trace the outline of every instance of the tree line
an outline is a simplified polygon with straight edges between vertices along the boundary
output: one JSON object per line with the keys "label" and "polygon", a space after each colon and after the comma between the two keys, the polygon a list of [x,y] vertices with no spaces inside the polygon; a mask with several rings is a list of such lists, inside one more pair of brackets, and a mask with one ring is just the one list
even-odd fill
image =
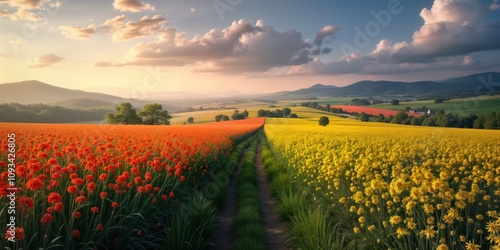
{"label": "tree line", "polygon": [[439,110],[433,115],[426,114],[418,117],[411,116],[404,112],[399,112],[395,115],[390,115],[386,117],[382,114],[376,115],[366,114],[365,112],[359,113],[355,112],[351,113],[344,111],[340,108],[332,108],[328,103],[326,106],[322,106],[315,102],[304,102],[301,106],[313,108],[332,113],[341,114],[347,114],[356,116],[360,120],[364,122],[381,122],[398,124],[422,126],[447,127],[464,128],[487,129],[500,129],[500,113],[493,112],[487,115],[483,115],[479,116],[474,114],[470,114],[466,116],[461,116],[447,113],[443,110]]}
{"label": "tree line", "polygon": [[106,123],[111,124],[122,124],[126,125],[133,124],[158,125],[162,124],[169,125],[171,117],[166,109],[165,111],[161,104],[154,103],[145,105],[142,111],[138,112],[136,110],[131,103],[127,102],[128,103],[122,103],[115,109],[115,113],[110,112],[105,115],[105,119]]}
{"label": "tree line", "polygon": [[0,122],[19,122],[42,123],[70,123],[88,121],[95,121],[102,120],[102,117],[110,110],[97,108],[89,109],[72,109],[59,106],[54,106],[43,104],[34,104],[24,105],[16,103],[11,103],[9,104],[5,103],[0,105]]}
{"label": "tree line", "polygon": [[262,109],[258,110],[257,115],[259,117],[276,117],[274,118],[283,117],[295,118],[299,117],[294,113],[293,114],[290,108],[284,108],[281,110],[282,109],[277,109],[273,111],[269,110],[266,110]]}

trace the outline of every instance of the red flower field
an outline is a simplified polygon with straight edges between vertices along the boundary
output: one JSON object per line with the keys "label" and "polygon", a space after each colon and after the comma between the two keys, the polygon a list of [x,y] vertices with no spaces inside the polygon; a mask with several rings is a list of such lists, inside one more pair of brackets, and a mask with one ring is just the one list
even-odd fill
{"label": "red flower field", "polygon": [[[343,105],[339,106],[331,106],[331,108],[340,108],[344,111],[351,113],[356,112],[356,113],[360,113],[365,112],[366,114],[373,115],[378,116],[376,115],[382,114],[386,117],[390,115],[396,115],[399,111],[383,109],[379,108],[375,108],[363,106],[358,106]],[[422,115],[420,114],[411,113],[409,112],[405,112],[409,115],[411,116],[418,117]]]}
{"label": "red flower field", "polygon": [[[0,150],[0,197],[2,208],[10,202],[10,189],[15,188],[15,214],[0,213],[0,224],[9,224],[11,214],[15,219],[16,245],[23,248],[48,247],[59,244],[63,246],[74,246],[96,241],[108,246],[110,242],[119,247],[122,239],[132,234],[136,237],[147,237],[136,232],[148,232],[148,225],[161,225],[161,221],[155,220],[155,213],[168,211],[175,203],[181,202],[190,189],[197,188],[210,172],[220,167],[220,161],[232,150],[234,138],[256,131],[263,125],[265,119],[249,119],[245,120],[185,126],[106,125],[28,124],[2,123],[0,130],[2,136]],[[15,133],[15,154],[9,151],[7,134]],[[15,179],[7,171],[13,168],[9,159],[15,159]],[[6,245],[9,238],[9,228],[4,233],[1,245]],[[12,187],[10,181],[16,183]]]}

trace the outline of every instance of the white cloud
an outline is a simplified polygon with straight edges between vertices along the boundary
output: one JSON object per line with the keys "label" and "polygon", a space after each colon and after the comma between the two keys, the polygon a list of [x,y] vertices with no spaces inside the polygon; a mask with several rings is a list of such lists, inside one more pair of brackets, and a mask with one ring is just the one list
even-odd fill
{"label": "white cloud", "polygon": [[197,10],[193,7],[191,7],[190,10],[191,13],[195,13],[196,11]]}
{"label": "white cloud", "polygon": [[138,0],[114,0],[113,4],[114,8],[122,12],[125,11],[135,12],[139,12],[143,10],[154,10],[153,6],[149,4],[147,4]]}
{"label": "white cloud", "polygon": [[32,21],[38,21],[42,20],[41,12],[50,10],[51,12],[56,10],[60,7],[61,3],[57,1],[43,0],[0,0],[0,4],[7,4],[14,9],[11,11],[5,9],[0,12],[0,16],[8,17],[10,20],[17,21],[27,20]]}
{"label": "white cloud", "polygon": [[469,55],[472,53],[500,49],[500,20],[488,21],[484,20],[489,11],[488,5],[477,0],[435,0],[431,9],[424,8],[420,15],[425,22],[419,30],[415,31],[410,42],[395,42],[385,39],[380,41],[372,52],[365,55],[353,54],[345,56],[339,60],[325,63],[317,59],[305,65],[300,65],[289,69],[287,74],[348,74],[352,73],[363,74],[377,74],[399,73],[412,71],[450,69],[481,67],[489,67],[480,62],[478,58]]}
{"label": "white cloud", "polygon": [[324,41],[326,37],[333,37],[334,33],[340,29],[340,26],[327,25],[322,28],[317,34],[315,38],[314,43],[316,45],[316,49],[312,52],[313,55],[326,54],[330,53],[331,49],[332,48],[322,48],[323,44]]}
{"label": "white cloud", "polygon": [[139,37],[145,37],[154,35],[156,32],[160,32],[164,29],[164,25],[167,23],[166,19],[158,15],[156,15],[150,18],[147,16],[142,17],[139,21],[126,21],[125,15],[121,15],[107,20],[101,25],[108,29],[112,36],[113,41],[117,42],[121,41],[125,41]]}
{"label": "white cloud", "polygon": [[28,67],[33,68],[38,68],[47,67],[60,62],[64,59],[63,58],[58,56],[51,53],[47,53],[49,54],[43,54],[31,59],[28,65]]}
{"label": "white cloud", "polygon": [[262,72],[277,67],[304,64],[311,60],[310,53],[308,49],[311,45],[303,39],[301,34],[293,29],[283,32],[278,32],[271,26],[267,26],[260,20],[254,25],[244,20],[239,20],[224,29],[213,29],[202,35],[197,35],[191,39],[187,39],[183,33],[172,28],[168,29],[156,30],[159,34],[154,42],[144,42],[137,44],[131,48],[123,63],[117,64],[98,64],[102,66],[127,65],[181,66],[189,65],[194,67],[196,71],[235,74],[250,72]]}
{"label": "white cloud", "polygon": [[58,27],[58,28],[65,37],[73,39],[86,39],[93,35],[97,33],[97,29],[96,29],[95,25],[90,25],[86,27],[75,26],[67,25],[63,25]]}
{"label": "white cloud", "polygon": [[495,11],[500,9],[500,3],[499,5],[498,0],[494,0],[493,2],[489,7],[489,8],[491,11]]}

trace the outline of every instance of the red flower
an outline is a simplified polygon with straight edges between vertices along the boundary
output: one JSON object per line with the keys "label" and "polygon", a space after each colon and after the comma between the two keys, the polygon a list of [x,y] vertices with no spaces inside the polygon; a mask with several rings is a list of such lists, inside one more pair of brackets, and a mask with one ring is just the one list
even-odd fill
{"label": "red flower", "polygon": [[37,190],[42,188],[43,186],[43,181],[38,178],[32,178],[27,182],[26,187],[31,190]]}
{"label": "red flower", "polygon": [[98,212],[99,214],[99,208],[95,206],[91,208],[90,211],[97,214]]}
{"label": "red flower", "polygon": [[106,199],[104,198],[108,197],[108,193],[106,192],[101,192],[100,195],[101,199]]}
{"label": "red flower", "polygon": [[141,230],[137,230],[137,234],[138,236],[142,236],[142,231]]}
{"label": "red flower", "polygon": [[101,175],[100,173],[99,180],[104,181],[106,181],[108,179],[108,175],[106,173],[102,173]]}
{"label": "red flower", "polygon": [[53,192],[49,194],[48,201],[50,203],[56,203],[62,201],[62,197],[59,193],[55,192]]}
{"label": "red flower", "polygon": [[184,182],[185,181],[185,177],[183,176],[181,176],[180,179],[181,182]]}
{"label": "red flower", "polygon": [[62,202],[59,202],[55,204],[53,209],[54,209],[55,212],[62,212],[64,208],[64,206]]}
{"label": "red flower", "polygon": [[81,235],[80,231],[77,229],[75,229],[71,231],[71,236],[74,238],[79,238]]}
{"label": "red flower", "polygon": [[116,208],[120,205],[116,202],[112,202],[111,206],[114,208]]}
{"label": "red flower", "polygon": [[[22,228],[16,227],[14,230],[15,238],[14,236],[14,241],[17,241],[23,239],[25,235],[24,234],[24,229]],[[12,231],[8,230],[7,229],[5,239],[8,240],[11,236],[12,238],[11,232]]]}
{"label": "red flower", "polygon": [[170,198],[171,198],[175,197],[175,193],[174,192],[170,192],[169,194]]}
{"label": "red flower", "polygon": [[48,224],[53,221],[53,217],[50,213],[46,213],[42,216],[41,223],[45,225]]}
{"label": "red flower", "polygon": [[82,216],[80,212],[75,212],[74,215],[75,220],[76,219],[80,219]]}
{"label": "red flower", "polygon": [[96,230],[100,232],[103,231],[104,227],[103,227],[102,223],[98,223],[96,227]]}
{"label": "red flower", "polygon": [[76,178],[72,179],[71,183],[78,186],[83,185],[84,181],[83,179],[79,178]]}
{"label": "red flower", "polygon": [[84,196],[80,196],[76,197],[75,201],[78,203],[83,203],[87,201],[87,198]]}
{"label": "red flower", "polygon": [[77,187],[75,186],[69,186],[67,189],[68,192],[72,194],[75,194],[77,191]]}
{"label": "red flower", "polygon": [[21,210],[21,211],[25,212],[33,208],[34,206],[34,202],[31,198],[24,196],[23,196],[19,198],[19,206]]}
{"label": "red flower", "polygon": [[168,199],[167,195],[161,195],[161,199],[163,200],[167,200]]}

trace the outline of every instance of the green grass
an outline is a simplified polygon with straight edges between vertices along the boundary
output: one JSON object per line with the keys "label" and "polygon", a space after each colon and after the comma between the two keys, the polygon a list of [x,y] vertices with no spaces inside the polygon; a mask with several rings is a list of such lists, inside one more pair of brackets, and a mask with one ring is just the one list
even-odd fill
{"label": "green grass", "polygon": [[484,115],[488,114],[492,112],[498,112],[500,109],[500,96],[483,96],[481,97],[464,98],[458,99],[453,99],[444,102],[440,104],[435,104],[433,100],[422,101],[412,102],[401,102],[400,105],[395,106],[387,103],[383,104],[371,105],[370,107],[380,108],[394,110],[404,110],[408,106],[414,108],[427,107],[433,109],[445,110],[446,113],[451,113],[464,116],[469,114]]}

